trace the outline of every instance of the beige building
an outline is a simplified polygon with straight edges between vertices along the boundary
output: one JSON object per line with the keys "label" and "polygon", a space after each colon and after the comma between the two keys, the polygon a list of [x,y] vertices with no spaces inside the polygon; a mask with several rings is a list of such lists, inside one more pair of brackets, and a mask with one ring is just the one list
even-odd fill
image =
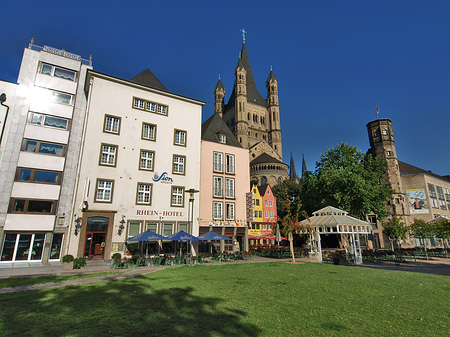
{"label": "beige building", "polygon": [[[387,219],[397,216],[406,224],[409,225],[413,223],[415,219],[421,219],[426,221],[430,221],[441,216],[450,219],[450,176],[441,176],[398,160],[392,124],[391,119],[377,119],[367,124],[370,146],[369,152],[378,157],[386,159],[387,165],[386,179],[384,183],[389,184],[395,192],[390,200],[386,203]],[[374,234],[373,243],[374,248],[390,248],[390,244],[389,240],[383,233],[383,227],[379,220],[373,215],[369,215],[369,221],[372,225]],[[409,244],[415,244],[411,240]]]}
{"label": "beige building", "polygon": [[227,104],[225,104],[225,89],[220,79],[218,81],[214,91],[215,97],[215,113],[219,114],[234,134],[242,147],[249,149],[250,163],[250,179],[259,185],[269,184],[273,186],[288,178],[288,165],[283,164],[280,116],[280,110],[278,98],[278,81],[271,69],[266,82],[267,98],[263,98],[257,89],[246,47],[244,41],[235,71],[235,80],[232,92]]}

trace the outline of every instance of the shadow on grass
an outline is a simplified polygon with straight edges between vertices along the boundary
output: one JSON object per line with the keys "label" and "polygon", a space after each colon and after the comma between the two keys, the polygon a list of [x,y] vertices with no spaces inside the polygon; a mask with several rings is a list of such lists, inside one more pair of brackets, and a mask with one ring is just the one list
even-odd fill
{"label": "shadow on grass", "polygon": [[72,286],[4,295],[0,295],[0,305],[4,310],[0,310],[0,336],[22,336],[26,335],[39,336],[127,336],[131,335],[154,336],[257,336],[262,332],[256,325],[242,322],[247,314],[243,311],[225,307],[222,299],[196,293],[192,287],[180,287],[168,288],[162,283],[160,289],[153,287],[151,281],[142,276],[124,280],[77,286]]}

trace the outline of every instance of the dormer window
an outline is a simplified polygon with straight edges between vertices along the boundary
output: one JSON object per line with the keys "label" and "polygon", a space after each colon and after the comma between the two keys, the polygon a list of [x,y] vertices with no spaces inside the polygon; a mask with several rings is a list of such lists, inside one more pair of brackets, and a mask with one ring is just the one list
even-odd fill
{"label": "dormer window", "polygon": [[220,133],[218,134],[219,142],[221,142],[219,143],[226,144],[226,134]]}

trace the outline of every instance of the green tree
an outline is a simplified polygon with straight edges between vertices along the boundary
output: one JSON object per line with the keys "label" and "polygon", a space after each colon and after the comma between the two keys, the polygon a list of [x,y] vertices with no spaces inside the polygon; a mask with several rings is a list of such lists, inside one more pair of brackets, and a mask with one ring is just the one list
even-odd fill
{"label": "green tree", "polygon": [[425,250],[426,258],[428,261],[427,241],[430,237],[434,236],[435,232],[435,229],[433,225],[423,220],[414,219],[414,222],[410,225],[410,230],[413,236],[416,238],[422,239],[424,242],[424,246]]}
{"label": "green tree", "polygon": [[384,159],[374,157],[370,154],[365,154],[355,147],[342,143],[322,154],[320,159],[316,164],[316,170],[305,177],[301,183],[302,190],[301,197],[304,204],[304,210],[310,213],[326,206],[333,206],[348,211],[350,215],[362,219],[366,219],[367,214],[374,213],[380,218],[385,217],[385,203],[392,196],[393,190],[388,186],[382,183],[386,170],[386,163]]}
{"label": "green tree", "polygon": [[[300,195],[301,197],[301,185],[289,179],[286,179],[280,184],[273,186],[272,190],[277,202],[277,213],[279,218],[282,218],[288,214],[289,211],[292,214],[296,213],[298,206],[301,202]],[[285,208],[287,199],[289,202],[289,209]]]}
{"label": "green tree", "polygon": [[450,234],[450,221],[447,219],[441,218],[436,222],[435,227],[435,233],[436,237],[441,238],[443,241],[444,247],[446,254],[447,259],[448,257],[448,253]]}
{"label": "green tree", "polygon": [[400,254],[401,252],[401,245],[400,240],[406,238],[406,235],[408,231],[408,228],[398,217],[394,216],[393,218],[388,221],[383,223],[383,230],[384,234],[386,234],[391,241],[391,242],[395,242],[399,248]]}

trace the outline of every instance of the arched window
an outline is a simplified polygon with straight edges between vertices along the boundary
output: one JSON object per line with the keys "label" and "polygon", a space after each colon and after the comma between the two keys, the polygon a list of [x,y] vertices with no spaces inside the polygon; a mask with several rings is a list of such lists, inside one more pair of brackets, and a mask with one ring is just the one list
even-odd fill
{"label": "arched window", "polygon": [[263,185],[267,184],[267,177],[263,176],[261,178],[261,185]]}
{"label": "arched window", "polygon": [[249,112],[248,114],[248,121],[252,120],[251,119],[251,116]]}
{"label": "arched window", "polygon": [[278,184],[281,184],[282,182],[282,178],[280,177],[278,177]]}

